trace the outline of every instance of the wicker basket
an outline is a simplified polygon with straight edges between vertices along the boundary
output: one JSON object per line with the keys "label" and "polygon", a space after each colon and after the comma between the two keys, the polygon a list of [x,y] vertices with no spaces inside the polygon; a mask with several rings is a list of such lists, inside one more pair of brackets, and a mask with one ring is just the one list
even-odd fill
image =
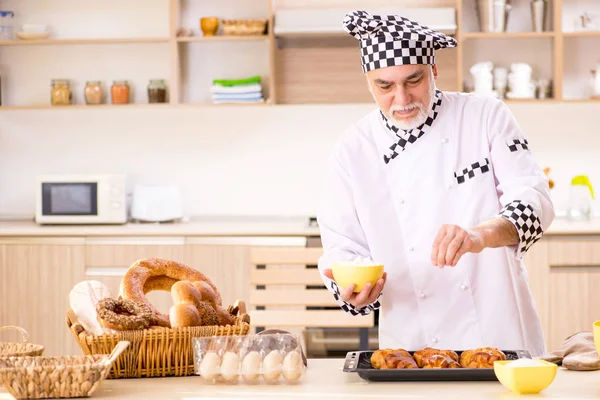
{"label": "wicker basket", "polygon": [[233,19],[231,20],[222,20],[223,33],[227,36],[243,36],[264,35],[266,32],[267,20],[253,19]]}
{"label": "wicker basket", "polygon": [[236,315],[234,325],[178,328],[165,328],[159,327],[142,330],[128,331],[121,331],[113,334],[93,335],[85,331],[71,310],[67,311],[67,324],[85,355],[94,355],[110,353],[119,341],[125,340],[131,342],[131,346],[116,360],[108,377],[109,379],[178,376],[187,376],[194,375],[194,362],[192,346],[192,339],[197,337],[247,335],[250,330],[250,318],[246,311],[245,303],[239,300],[233,307],[229,307],[229,311]]}
{"label": "wicker basket", "polygon": [[98,387],[101,381],[107,377],[111,369],[112,364],[117,358],[128,346],[129,342],[120,342],[111,355],[50,357],[8,357],[0,358],[0,380],[5,390],[17,399],[69,398],[90,396]]}
{"label": "wicker basket", "polygon": [[15,326],[5,326],[0,328],[0,332],[7,330],[14,329],[20,332],[22,336],[23,341],[22,343],[0,342],[0,357],[23,356],[41,356],[45,348],[41,345],[36,344],[28,343],[28,333],[25,329]]}

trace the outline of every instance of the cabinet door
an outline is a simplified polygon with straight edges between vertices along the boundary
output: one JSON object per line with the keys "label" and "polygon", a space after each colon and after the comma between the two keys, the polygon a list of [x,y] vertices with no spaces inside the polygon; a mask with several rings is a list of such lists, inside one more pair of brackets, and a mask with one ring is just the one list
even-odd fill
{"label": "cabinet door", "polygon": [[[73,286],[84,278],[84,240],[76,238],[29,238],[5,238],[0,240],[0,326],[13,325],[19,326],[28,331],[30,342],[46,346],[44,355],[53,356],[69,354],[81,354],[81,350],[66,325],[66,312],[69,307],[69,293]],[[1,341],[11,341],[20,340],[19,336],[2,334]]]}
{"label": "cabinet door", "polygon": [[559,347],[566,338],[578,332],[593,330],[593,322],[600,319],[600,238],[592,236],[593,237],[582,237],[556,238],[550,243],[549,252],[550,277],[549,281],[550,301],[549,307],[550,313],[550,332],[549,343],[555,348]]}
{"label": "cabinet door", "polygon": [[[109,288],[113,297],[118,296],[122,279],[128,268],[138,259],[154,257],[177,261],[185,263],[184,254],[185,238],[181,237],[128,237],[118,238],[112,237],[110,238],[87,238],[85,249],[85,279],[101,281]],[[148,300],[161,312],[168,314],[172,303],[170,292],[155,291],[147,294]]]}

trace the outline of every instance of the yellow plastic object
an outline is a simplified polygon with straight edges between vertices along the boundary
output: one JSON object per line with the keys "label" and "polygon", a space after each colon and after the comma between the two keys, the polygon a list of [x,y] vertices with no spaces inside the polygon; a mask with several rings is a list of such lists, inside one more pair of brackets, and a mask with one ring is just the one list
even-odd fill
{"label": "yellow plastic object", "polygon": [[356,265],[351,262],[341,262],[332,264],[332,273],[335,281],[340,288],[346,288],[352,284],[356,285],[354,292],[359,293],[363,288],[369,281],[374,286],[379,279],[383,276],[384,268],[384,264],[364,265]]}
{"label": "yellow plastic object", "polygon": [[572,180],[571,184],[574,185],[580,185],[587,186],[590,192],[592,199],[595,199],[593,186],[592,186],[588,176],[586,175],[578,175],[580,176],[575,176]]}
{"label": "yellow plastic object", "polygon": [[512,360],[506,361],[498,361],[494,362],[494,372],[500,383],[513,392],[519,394],[535,394],[540,392],[547,388],[554,380],[558,369],[558,365],[542,360],[535,360],[544,365],[536,366],[508,367]]}
{"label": "yellow plastic object", "polygon": [[594,321],[593,329],[593,333],[595,346],[600,356],[600,320],[599,320],[595,322]]}

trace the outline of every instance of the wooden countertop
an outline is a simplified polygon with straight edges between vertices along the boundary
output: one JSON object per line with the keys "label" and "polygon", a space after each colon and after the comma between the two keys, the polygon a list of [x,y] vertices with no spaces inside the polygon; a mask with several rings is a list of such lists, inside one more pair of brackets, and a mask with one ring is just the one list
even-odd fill
{"label": "wooden countertop", "polygon": [[[191,236],[250,237],[255,236],[296,237],[319,236],[319,228],[308,226],[308,217],[255,217],[229,217],[217,218],[207,217],[205,218],[195,218],[185,222],[160,224],[146,223],[130,223],[123,225],[83,225],[67,226],[53,225],[41,226],[31,221],[0,221],[0,237],[39,236],[65,236],[74,237],[97,236]],[[556,219],[545,235],[600,235],[600,219],[595,219],[588,221],[570,221],[563,219]]]}
{"label": "wooden countertop", "polygon": [[[200,377],[127,379],[123,380],[104,380],[90,399],[119,399],[123,400],[144,399],[148,400],[159,399],[179,400],[222,399],[232,398],[241,399],[279,400],[284,399],[371,399],[375,400],[396,398],[401,399],[442,399],[446,400],[459,399],[513,399],[536,398],[573,399],[600,399],[600,371],[586,372],[576,372],[560,368],[554,381],[550,386],[538,395],[515,395],[498,382],[411,382],[407,383],[393,382],[366,382],[355,374],[342,372],[343,359],[310,359],[308,369],[300,382],[293,385],[282,384],[276,385],[259,384],[255,385],[240,384],[236,385],[205,385]],[[12,398],[0,388],[0,400]]]}

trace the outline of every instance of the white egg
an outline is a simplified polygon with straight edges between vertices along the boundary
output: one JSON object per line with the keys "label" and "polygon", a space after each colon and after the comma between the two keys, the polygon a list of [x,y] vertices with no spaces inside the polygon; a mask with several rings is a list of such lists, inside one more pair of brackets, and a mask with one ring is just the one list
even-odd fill
{"label": "white egg", "polygon": [[242,373],[245,380],[249,382],[252,382],[257,380],[260,374],[260,368],[261,358],[260,354],[256,351],[252,351],[245,356],[242,363]]}
{"label": "white egg", "polygon": [[286,380],[294,381],[301,377],[304,366],[302,356],[296,351],[292,351],[286,356],[283,362],[283,374]]}
{"label": "white egg", "polygon": [[281,373],[281,369],[283,361],[283,357],[281,353],[277,350],[272,350],[265,358],[263,361],[263,376],[265,380],[270,381],[274,381],[278,379]]}
{"label": "white egg", "polygon": [[221,367],[221,375],[225,380],[230,381],[234,380],[238,377],[240,365],[240,358],[237,353],[231,352],[226,352],[223,356]]}
{"label": "white egg", "polygon": [[200,372],[201,376],[207,380],[212,381],[217,377],[219,373],[219,369],[221,362],[219,355],[214,352],[208,352],[203,358],[200,367]]}

